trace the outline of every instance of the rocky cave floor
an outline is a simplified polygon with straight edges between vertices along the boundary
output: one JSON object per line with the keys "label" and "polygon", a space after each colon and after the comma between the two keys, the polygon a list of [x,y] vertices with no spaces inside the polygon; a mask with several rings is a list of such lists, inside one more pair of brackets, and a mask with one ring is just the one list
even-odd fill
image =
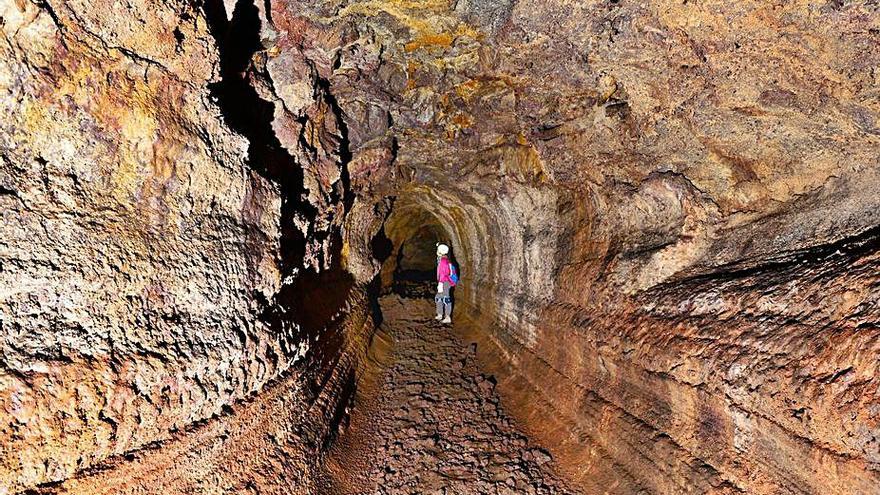
{"label": "rocky cave floor", "polygon": [[494,379],[481,373],[475,360],[477,344],[468,344],[456,336],[452,328],[434,322],[432,300],[408,298],[392,295],[379,300],[384,320],[370,351],[370,364],[361,376],[350,421],[329,453],[319,494],[548,494],[573,493],[554,471],[554,462],[547,451],[531,442],[505,413],[494,387]]}

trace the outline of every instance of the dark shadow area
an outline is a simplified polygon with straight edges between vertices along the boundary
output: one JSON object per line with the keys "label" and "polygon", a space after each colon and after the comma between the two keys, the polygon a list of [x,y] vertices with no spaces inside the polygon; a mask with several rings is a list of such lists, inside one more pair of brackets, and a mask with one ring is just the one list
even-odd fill
{"label": "dark shadow area", "polygon": [[[306,238],[293,221],[295,214],[304,215],[311,220],[315,218],[318,210],[304,199],[303,172],[301,164],[281,145],[272,128],[274,105],[261,99],[248,80],[252,56],[263,48],[259,38],[260,22],[259,11],[253,3],[243,0],[237,2],[230,22],[227,18],[222,0],[209,0],[203,5],[211,33],[216,39],[220,54],[221,80],[210,87],[228,125],[248,139],[248,165],[255,171],[278,185],[282,194],[280,248],[282,277],[296,273],[293,283],[284,286],[276,297],[274,305],[268,302],[262,318],[274,328],[280,329],[283,323],[294,320],[310,338],[330,323],[345,303],[354,284],[353,278],[339,264],[342,241],[337,233],[330,240],[333,261],[328,269],[317,272],[310,270],[295,271],[302,267],[306,246]],[[341,141],[338,145],[341,160],[350,160],[351,155],[348,149],[345,125],[339,113]],[[348,203],[353,200],[347,186],[348,178],[344,172],[338,199]]]}
{"label": "dark shadow area", "polygon": [[436,254],[436,246],[438,242],[442,242],[443,236],[438,227],[431,225],[423,225],[411,237],[407,239],[399,246],[394,254],[396,258],[394,265],[392,291],[407,297],[433,297],[435,292],[437,259]]}
{"label": "dark shadow area", "polygon": [[[383,225],[371,241],[371,246],[372,256],[382,265],[394,252],[394,244],[387,236]],[[367,287],[367,292],[369,300],[371,314],[377,328],[384,320],[379,302],[379,299],[382,295],[383,291],[381,274],[378,274]]]}
{"label": "dark shadow area", "polygon": [[770,286],[797,279],[807,268],[828,272],[848,270],[863,257],[880,251],[880,226],[876,226],[852,236],[833,242],[796,250],[779,252],[774,258],[756,259],[715,267],[705,273],[674,279],[658,286],[650,292],[658,294],[679,288],[693,291],[700,290],[720,282],[741,281],[746,287],[756,290],[763,290]]}
{"label": "dark shadow area", "polygon": [[[330,379],[346,344],[345,321],[350,309],[347,305],[354,283],[353,277],[340,265],[342,240],[338,233],[317,235],[311,231],[303,234],[293,221],[296,216],[304,216],[312,223],[319,211],[305,200],[304,175],[302,164],[283,147],[272,129],[274,105],[260,98],[249,79],[253,70],[251,62],[253,55],[263,48],[259,36],[261,22],[259,12],[253,2],[239,0],[229,21],[222,0],[207,0],[203,7],[210,31],[217,43],[220,59],[221,80],[209,86],[228,126],[249,140],[247,164],[258,174],[278,185],[281,193],[281,209],[280,268],[284,280],[291,276],[292,283],[283,285],[273,301],[263,300],[261,319],[275,331],[288,336],[280,342],[292,346],[308,341],[310,348],[305,365],[314,371],[307,390],[308,400],[315,400]],[[325,80],[320,88],[338,118],[341,136],[336,144],[342,166],[342,180],[334,195],[349,208],[354,198],[350,189],[346,162],[351,159],[346,128],[341,111],[329,91],[329,86]],[[314,237],[318,243],[329,237],[332,262],[326,270],[303,269],[308,236]],[[346,380],[340,399],[331,412],[331,436],[345,416],[345,410],[354,391],[355,378],[353,370]],[[293,349],[284,348],[284,352],[294,354]]]}
{"label": "dark shadow area", "polygon": [[260,21],[258,9],[251,1],[239,0],[236,4],[231,21],[227,19],[222,0],[207,0],[203,6],[210,31],[216,40],[220,57],[221,80],[210,85],[210,90],[215,98],[227,124],[235,131],[248,139],[248,165],[256,172],[279,185],[282,195],[281,218],[281,266],[283,275],[287,276],[293,268],[300,265],[305,253],[305,239],[303,233],[298,230],[292,220],[296,212],[304,214],[311,220],[318,214],[314,206],[303,200],[303,171],[297,160],[282,147],[272,128],[274,105],[261,99],[248,80],[248,73],[253,55],[263,48],[259,39]]}

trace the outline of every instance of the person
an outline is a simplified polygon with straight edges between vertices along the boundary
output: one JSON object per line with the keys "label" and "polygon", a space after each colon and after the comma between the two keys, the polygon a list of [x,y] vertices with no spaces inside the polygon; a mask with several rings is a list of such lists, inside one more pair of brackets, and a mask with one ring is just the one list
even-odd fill
{"label": "person", "polygon": [[444,324],[451,324],[452,302],[450,295],[450,288],[456,284],[451,277],[453,270],[448,257],[449,249],[447,245],[441,243],[437,245],[437,293],[435,297],[437,316],[434,318]]}

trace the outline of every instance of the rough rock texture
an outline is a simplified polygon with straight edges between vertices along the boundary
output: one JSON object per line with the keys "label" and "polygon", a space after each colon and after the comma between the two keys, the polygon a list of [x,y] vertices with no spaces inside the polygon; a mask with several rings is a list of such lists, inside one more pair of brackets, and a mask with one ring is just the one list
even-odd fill
{"label": "rough rock texture", "polygon": [[[292,416],[325,385],[323,372],[350,381],[342,355],[351,345],[330,337],[337,326],[360,332],[347,318],[365,325],[366,304],[344,305],[353,284],[342,274],[339,235],[344,210],[339,122],[317,97],[314,118],[326,130],[287,153],[281,153],[274,134],[260,127],[260,102],[237,72],[251,57],[228,48],[230,36],[240,52],[248,34],[246,26],[229,22],[222,4],[77,2],[0,1],[0,230],[0,494],[61,480],[115,455],[137,451],[203,420],[216,417],[230,405],[264,389],[271,380],[290,375],[316,381],[311,391],[290,390]],[[314,431],[326,430],[346,394],[337,391],[315,412]],[[335,165],[337,198],[315,190],[301,193]],[[324,160],[292,154],[319,149],[331,142]],[[301,293],[309,291],[322,302],[305,306]],[[341,281],[330,290],[314,290],[328,280]],[[213,488],[223,489],[222,472]]]}
{"label": "rough rock texture", "polygon": [[371,493],[382,494],[550,494],[571,493],[553,472],[552,458],[544,449],[530,443],[503,412],[495,389],[495,378],[479,373],[475,365],[476,346],[457,339],[450,328],[431,320],[432,308],[429,302],[390,296],[380,300],[384,321],[370,349],[371,364],[362,376],[351,422],[328,457],[326,478],[318,492],[335,495]]}
{"label": "rough rock texture", "polygon": [[[494,331],[487,339],[497,345],[503,395],[527,397],[523,416],[568,459],[569,473],[583,484],[619,493],[880,493],[877,376],[878,345],[875,266],[878,173],[878,8],[874,3],[658,2],[519,2],[356,2],[308,14],[330,32],[350,32],[332,83],[342,88],[356,79],[366,98],[391,112],[398,194],[385,231],[397,250],[429,223],[451,240],[465,279],[459,294],[459,310]],[[375,53],[383,63],[350,62]]]}
{"label": "rough rock texture", "polygon": [[[338,360],[316,373],[313,368],[299,368],[265,387],[255,396],[233,406],[225,406],[222,414],[175,433],[168,440],[111,459],[64,481],[43,486],[36,493],[82,495],[130,494],[134,495],[258,493],[275,495],[310,494],[321,477],[315,462],[323,453],[341,418],[352,392],[352,370],[359,361],[357,349],[350,348],[331,353]],[[373,328],[352,317],[346,326],[328,333],[324,338],[336,342],[344,332],[355,339],[364,337],[361,330]]]}
{"label": "rough rock texture", "polygon": [[[457,314],[487,351],[486,366],[499,369],[499,390],[580,487],[618,493],[880,493],[878,246],[880,172],[880,8],[874,0],[718,1],[433,0],[136,2],[0,0],[0,197],[3,218],[0,254],[2,350],[0,400],[0,479],[14,491],[68,477],[103,460],[161,440],[264,388],[271,379],[309,381],[316,397],[329,376],[345,377],[364,347],[369,306],[362,293],[384,264],[383,286],[409,255],[402,245],[427,246],[430,234],[449,240],[462,271]],[[323,440],[344,407],[348,386],[329,393],[312,425]]]}

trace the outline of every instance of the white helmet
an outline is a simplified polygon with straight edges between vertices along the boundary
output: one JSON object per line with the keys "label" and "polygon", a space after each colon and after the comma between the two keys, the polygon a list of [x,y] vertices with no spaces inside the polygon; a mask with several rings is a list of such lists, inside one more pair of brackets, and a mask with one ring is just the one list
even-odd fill
{"label": "white helmet", "polygon": [[445,244],[441,243],[437,245],[437,255],[440,256],[447,255],[449,252],[449,247]]}

